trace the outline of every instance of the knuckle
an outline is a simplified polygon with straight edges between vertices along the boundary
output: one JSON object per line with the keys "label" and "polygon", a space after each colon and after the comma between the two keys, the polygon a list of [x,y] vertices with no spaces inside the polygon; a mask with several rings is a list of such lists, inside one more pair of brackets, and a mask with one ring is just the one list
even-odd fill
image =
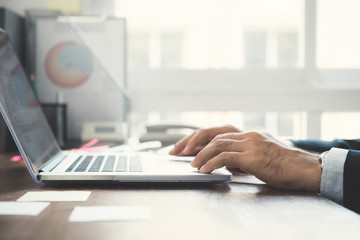
{"label": "knuckle", "polygon": [[231,142],[229,141],[227,141],[223,139],[217,139],[214,141],[214,146],[217,148],[219,148],[223,149],[227,147],[228,147]]}
{"label": "knuckle", "polygon": [[221,139],[223,136],[223,134],[219,134],[217,135],[212,139],[215,141]]}
{"label": "knuckle", "polygon": [[258,131],[253,131],[249,132],[250,137],[256,138],[260,136],[258,135],[260,135]]}
{"label": "knuckle", "polygon": [[219,154],[219,159],[222,161],[229,160],[227,159],[232,159],[233,155],[232,153],[228,152],[223,152]]}
{"label": "knuckle", "polygon": [[214,144],[216,146],[221,146],[223,144],[223,140],[221,139],[215,139]]}
{"label": "knuckle", "polygon": [[219,134],[214,137],[214,141],[219,140],[221,140],[227,138],[229,135],[229,133],[222,133],[220,134]]}
{"label": "knuckle", "polygon": [[257,144],[257,140],[254,138],[250,137],[246,139],[244,143],[248,149],[253,149]]}
{"label": "knuckle", "polygon": [[253,131],[251,131],[247,133],[247,137],[252,140],[258,140],[263,138],[263,134],[261,132],[252,130]]}

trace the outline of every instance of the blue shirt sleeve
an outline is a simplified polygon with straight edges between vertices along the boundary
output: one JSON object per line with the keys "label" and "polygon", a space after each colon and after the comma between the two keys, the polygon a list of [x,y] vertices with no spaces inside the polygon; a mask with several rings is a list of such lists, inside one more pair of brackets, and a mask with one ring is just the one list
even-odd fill
{"label": "blue shirt sleeve", "polygon": [[302,149],[315,152],[319,152],[319,153],[327,151],[334,147],[339,148],[347,149],[360,150],[360,139],[348,140],[342,140],[338,139],[340,140],[329,141],[311,140],[290,140],[293,144],[295,146]]}

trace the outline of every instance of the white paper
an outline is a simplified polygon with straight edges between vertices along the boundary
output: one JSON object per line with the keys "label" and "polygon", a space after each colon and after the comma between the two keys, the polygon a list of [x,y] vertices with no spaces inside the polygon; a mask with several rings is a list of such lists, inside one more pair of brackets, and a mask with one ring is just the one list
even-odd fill
{"label": "white paper", "polygon": [[196,157],[192,156],[178,156],[168,155],[167,158],[172,161],[176,161],[189,162],[189,163]]}
{"label": "white paper", "polygon": [[17,200],[17,201],[21,202],[38,201],[48,202],[73,201],[86,201],[91,193],[91,191],[29,191]]}
{"label": "white paper", "polygon": [[89,222],[110,221],[145,221],[151,219],[151,212],[149,207],[129,206],[79,206],[74,208],[69,218],[69,222]]}
{"label": "white paper", "polygon": [[49,202],[0,202],[0,215],[19,215],[36,216],[42,212],[49,204]]}

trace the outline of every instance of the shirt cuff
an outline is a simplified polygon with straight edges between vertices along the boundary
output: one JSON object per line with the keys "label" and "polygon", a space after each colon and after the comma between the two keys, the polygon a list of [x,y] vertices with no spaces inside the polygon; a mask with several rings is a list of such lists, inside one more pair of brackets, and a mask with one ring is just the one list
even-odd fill
{"label": "shirt cuff", "polygon": [[349,150],[337,148],[332,148],[326,156],[326,159],[324,163],[321,180],[320,193],[323,196],[339,204],[343,205],[343,177],[344,167],[345,161]]}

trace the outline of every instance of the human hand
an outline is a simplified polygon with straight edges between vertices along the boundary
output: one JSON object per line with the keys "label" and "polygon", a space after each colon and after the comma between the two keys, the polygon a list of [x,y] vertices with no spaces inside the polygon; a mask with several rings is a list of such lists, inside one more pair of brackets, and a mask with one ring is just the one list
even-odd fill
{"label": "human hand", "polygon": [[216,169],[226,166],[228,168],[239,168],[246,172],[254,175],[259,179],[274,187],[281,189],[298,190],[302,190],[316,192],[320,191],[321,172],[320,155],[318,154],[307,152],[283,143],[262,130],[257,130],[253,131],[240,133],[231,133],[218,135],[201,151],[197,155],[191,163],[192,166],[199,168],[201,173],[209,173]]}
{"label": "human hand", "polygon": [[226,125],[224,126],[204,129],[200,129],[195,131],[191,134],[185,137],[181,140],[175,144],[174,148],[169,152],[169,154],[174,155],[178,155],[182,156],[189,155],[195,155],[203,149],[213,138],[219,134],[228,133],[237,133],[242,132],[235,127],[231,125]]}

